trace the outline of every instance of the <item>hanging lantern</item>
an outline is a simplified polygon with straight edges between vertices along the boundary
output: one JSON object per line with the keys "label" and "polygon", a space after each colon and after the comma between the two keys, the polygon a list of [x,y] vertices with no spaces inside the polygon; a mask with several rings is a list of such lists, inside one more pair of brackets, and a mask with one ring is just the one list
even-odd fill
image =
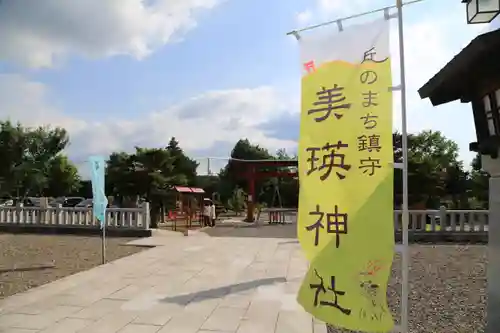
{"label": "hanging lantern", "polygon": [[462,0],[462,3],[466,3],[467,19],[467,23],[471,24],[490,23],[500,12],[500,0]]}

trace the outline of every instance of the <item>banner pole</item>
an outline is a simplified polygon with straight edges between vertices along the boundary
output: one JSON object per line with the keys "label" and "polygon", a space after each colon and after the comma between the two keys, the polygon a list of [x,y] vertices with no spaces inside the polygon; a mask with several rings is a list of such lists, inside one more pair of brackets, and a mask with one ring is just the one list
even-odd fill
{"label": "banner pole", "polygon": [[[290,31],[286,35],[293,35],[297,37],[298,33],[314,29],[328,25],[356,18],[384,11],[390,9],[397,8],[397,4],[392,6],[389,6],[353,15],[344,17],[337,19],[314,25],[299,29]],[[409,5],[421,2],[427,0],[411,0],[400,4],[403,6]]]}
{"label": "banner pole", "polygon": [[106,262],[106,224],[104,223],[102,223],[102,264],[105,264]]}
{"label": "banner pole", "polygon": [[400,51],[400,72],[401,100],[402,134],[403,166],[403,196],[402,219],[402,243],[403,247],[402,256],[402,280],[401,303],[401,333],[408,333],[408,307],[409,285],[409,259],[408,236],[409,213],[408,208],[409,203],[408,192],[408,142],[407,117],[406,84],[405,61],[404,42],[403,19],[403,4],[402,0],[396,0],[396,4],[398,15],[399,53]]}

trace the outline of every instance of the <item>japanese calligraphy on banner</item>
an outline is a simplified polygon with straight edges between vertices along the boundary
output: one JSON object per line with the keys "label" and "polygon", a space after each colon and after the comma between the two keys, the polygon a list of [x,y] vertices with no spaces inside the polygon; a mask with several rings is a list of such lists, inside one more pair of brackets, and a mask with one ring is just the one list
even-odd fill
{"label": "japanese calligraphy on banner", "polygon": [[299,292],[298,301],[306,310],[317,318],[332,325],[358,331],[389,332],[395,325],[387,305],[386,293],[394,252],[392,109],[392,84],[389,48],[389,22],[384,19],[367,24],[354,26],[334,35],[304,35],[299,39],[304,73],[302,79],[302,103],[299,148],[299,173],[300,187],[298,235],[302,248],[311,263]]}

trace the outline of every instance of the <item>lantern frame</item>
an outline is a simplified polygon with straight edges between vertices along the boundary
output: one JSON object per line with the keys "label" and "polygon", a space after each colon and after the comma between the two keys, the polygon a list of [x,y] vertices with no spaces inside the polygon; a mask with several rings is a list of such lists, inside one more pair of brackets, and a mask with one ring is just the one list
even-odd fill
{"label": "lantern frame", "polygon": [[[500,13],[500,0],[462,0],[462,3],[466,3],[466,8],[467,24],[480,24],[489,23],[495,19]],[[490,4],[495,5],[495,8],[483,8],[488,5],[486,3]]]}
{"label": "lantern frame", "polygon": [[498,89],[485,95],[480,99],[472,100],[472,106],[477,137],[477,142],[471,143],[469,147],[471,151],[477,152],[494,158],[498,158],[498,150],[500,147],[500,89]]}

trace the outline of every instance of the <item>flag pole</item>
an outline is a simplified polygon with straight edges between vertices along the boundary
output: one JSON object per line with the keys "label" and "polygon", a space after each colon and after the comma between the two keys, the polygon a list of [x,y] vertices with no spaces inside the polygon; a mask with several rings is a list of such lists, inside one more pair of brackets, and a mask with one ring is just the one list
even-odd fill
{"label": "flag pole", "polygon": [[102,264],[105,264],[106,262],[106,228],[105,217],[104,220],[101,224],[102,230]]}
{"label": "flag pole", "polygon": [[402,243],[403,247],[402,256],[402,280],[401,303],[401,333],[408,333],[408,307],[409,285],[409,259],[408,236],[409,213],[408,208],[408,148],[407,114],[406,87],[405,59],[404,44],[403,17],[403,4],[402,0],[396,0],[396,4],[398,15],[398,29],[399,41],[400,63],[400,81],[402,129],[403,170],[403,194],[402,221]]}
{"label": "flag pole", "polygon": [[353,15],[296,30],[289,31],[286,35],[294,35],[298,41],[300,37],[299,33],[335,23],[339,24],[343,21],[383,11],[387,12],[390,9],[397,8],[400,59],[400,80],[402,127],[402,139],[403,163],[395,163],[400,168],[402,164],[403,176],[403,191],[402,220],[402,249],[401,253],[402,259],[402,280],[401,303],[401,324],[398,330],[402,333],[408,333],[408,307],[409,285],[409,241],[408,237],[409,215],[408,180],[408,141],[407,118],[406,83],[404,42],[403,19],[402,10],[403,6],[409,5],[421,2],[426,0],[413,0],[405,2],[402,0],[397,0],[395,5]]}

